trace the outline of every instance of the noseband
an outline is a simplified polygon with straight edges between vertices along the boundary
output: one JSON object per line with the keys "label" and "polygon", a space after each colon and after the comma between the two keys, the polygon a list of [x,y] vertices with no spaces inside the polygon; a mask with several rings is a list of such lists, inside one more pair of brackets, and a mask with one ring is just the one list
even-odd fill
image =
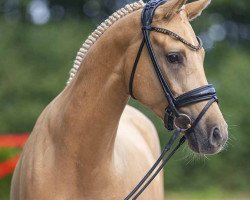
{"label": "noseband", "polygon": [[[169,85],[164,77],[159,64],[158,64],[155,53],[152,46],[150,39],[150,32],[152,31],[157,32],[168,35],[172,38],[177,40],[188,46],[191,50],[196,51],[200,50],[202,48],[202,44],[201,40],[197,36],[198,43],[200,43],[196,46],[188,42],[184,39],[175,33],[169,30],[157,27],[151,26],[152,21],[156,8],[161,5],[167,2],[167,0],[150,0],[145,6],[142,12],[142,16],[141,18],[143,38],[136,57],[132,71],[130,79],[129,87],[130,95],[135,99],[133,92],[133,83],[134,77],[139,60],[143,49],[145,44],[152,62],[155,72],[158,78],[168,103],[166,110],[165,108],[164,124],[167,129],[171,131],[175,129],[175,131],[157,161],[140,182],[133,190],[124,200],[129,200],[134,194],[133,200],[138,198],[138,197],[146,188],[161,170],[181,145],[185,142],[186,138],[185,135],[181,138],[177,146],[170,153],[164,160],[166,154],[170,149],[176,139],[177,139],[181,132],[191,132],[195,127],[213,103],[218,101],[216,94],[215,88],[211,84],[202,86],[181,95],[177,97],[175,97]],[[187,114],[183,113],[179,110],[182,107],[192,104],[197,103],[203,101],[208,101],[195,120],[192,120]],[[146,179],[148,181],[145,183]]]}

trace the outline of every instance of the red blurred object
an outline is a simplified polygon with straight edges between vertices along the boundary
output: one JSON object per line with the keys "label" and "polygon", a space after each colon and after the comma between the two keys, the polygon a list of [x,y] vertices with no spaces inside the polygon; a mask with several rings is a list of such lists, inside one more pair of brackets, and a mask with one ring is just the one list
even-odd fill
{"label": "red blurred object", "polygon": [[10,148],[10,147],[12,148],[23,147],[29,136],[29,134],[27,133],[23,134],[16,135],[12,134],[4,135],[0,135],[0,148],[6,147]]}
{"label": "red blurred object", "polygon": [[[22,148],[26,142],[29,136],[28,132],[23,134],[16,134],[18,135],[12,134],[4,135],[0,135],[0,148]],[[0,179],[4,178],[7,175],[11,174],[14,170],[16,165],[19,158],[19,155],[17,155],[5,161],[0,163]]]}
{"label": "red blurred object", "polygon": [[19,155],[18,155],[14,157],[13,157],[8,160],[4,162],[0,163],[0,179],[5,177],[7,175],[11,174],[14,170],[17,162],[19,158]]}

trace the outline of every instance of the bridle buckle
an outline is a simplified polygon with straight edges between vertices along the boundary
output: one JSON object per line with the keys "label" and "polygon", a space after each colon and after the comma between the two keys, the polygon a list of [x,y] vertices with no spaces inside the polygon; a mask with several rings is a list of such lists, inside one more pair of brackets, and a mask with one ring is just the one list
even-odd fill
{"label": "bridle buckle", "polygon": [[180,114],[174,118],[174,126],[175,128],[181,130],[179,131],[184,132],[186,131],[192,127],[192,121],[190,117],[186,114],[182,114],[184,113]]}

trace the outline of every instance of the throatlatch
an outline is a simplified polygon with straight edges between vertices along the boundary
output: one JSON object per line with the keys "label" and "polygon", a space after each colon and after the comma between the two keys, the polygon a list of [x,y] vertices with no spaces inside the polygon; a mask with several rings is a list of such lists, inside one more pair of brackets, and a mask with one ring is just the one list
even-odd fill
{"label": "throatlatch", "polygon": [[[142,12],[141,22],[142,24],[142,30],[143,38],[136,57],[131,74],[129,86],[130,96],[136,99],[133,93],[133,83],[134,77],[139,60],[143,49],[145,44],[150,57],[156,74],[163,90],[166,98],[168,102],[168,106],[165,110],[164,124],[167,129],[171,131],[176,129],[169,141],[162,152],[162,153],[156,162],[144,177],[128,196],[124,200],[128,200],[132,197],[133,200],[138,198],[138,197],[146,188],[156,176],[174,154],[180,146],[184,143],[186,139],[185,135],[181,138],[178,144],[170,153],[164,160],[166,154],[170,149],[176,139],[177,139],[181,132],[185,132],[190,131],[195,128],[195,127],[204,115],[209,108],[214,102],[218,102],[215,89],[211,84],[200,87],[183,94],[177,97],[174,96],[172,91],[169,85],[164,77],[160,67],[157,61],[156,56],[151,43],[150,38],[150,32],[153,31],[168,35],[172,38],[177,40],[183,43],[188,46],[191,50],[196,51],[200,50],[202,48],[202,44],[201,40],[197,37],[198,42],[198,46],[193,45],[189,43],[184,39],[175,33],[169,30],[157,27],[152,27],[151,24],[153,19],[154,13],[157,7],[167,2],[167,0],[150,0],[145,6]],[[179,111],[180,108],[191,104],[197,103],[204,101],[208,101],[208,102],[194,121],[186,114]]]}

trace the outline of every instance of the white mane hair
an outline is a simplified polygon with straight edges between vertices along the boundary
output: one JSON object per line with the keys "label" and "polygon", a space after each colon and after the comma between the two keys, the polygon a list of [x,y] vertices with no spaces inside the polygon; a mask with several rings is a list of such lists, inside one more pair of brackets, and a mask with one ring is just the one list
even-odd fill
{"label": "white mane hair", "polygon": [[129,4],[115,12],[107,19],[97,27],[97,29],[91,34],[89,36],[82,45],[78,52],[74,62],[74,64],[70,71],[70,76],[67,82],[67,86],[70,83],[75,76],[87,52],[91,47],[104,32],[117,21],[128,14],[141,8],[145,5],[144,4],[143,0],[138,0],[140,1],[130,4]]}

